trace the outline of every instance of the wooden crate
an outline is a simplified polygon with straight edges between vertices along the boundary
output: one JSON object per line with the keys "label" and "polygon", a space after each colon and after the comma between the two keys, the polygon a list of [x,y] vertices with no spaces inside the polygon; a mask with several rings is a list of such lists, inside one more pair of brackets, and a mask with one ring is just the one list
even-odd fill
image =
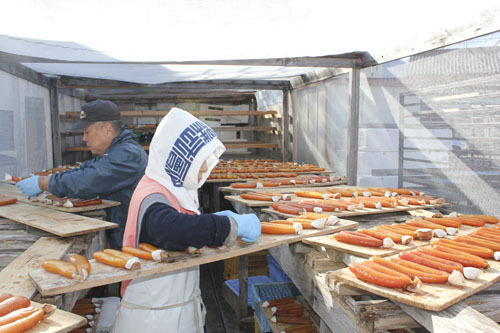
{"label": "wooden crate", "polygon": [[[248,255],[248,276],[268,275],[268,265],[266,255],[270,253],[266,250],[256,252]],[[239,276],[239,266],[238,261],[239,257],[235,257],[228,259],[224,260],[224,279],[229,280],[237,279]]]}

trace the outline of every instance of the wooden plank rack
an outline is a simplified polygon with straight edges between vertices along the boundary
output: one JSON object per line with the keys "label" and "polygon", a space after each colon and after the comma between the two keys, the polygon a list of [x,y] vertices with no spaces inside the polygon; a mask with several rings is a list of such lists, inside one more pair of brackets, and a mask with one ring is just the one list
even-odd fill
{"label": "wooden plank rack", "polygon": [[86,281],[79,282],[50,273],[42,269],[33,270],[28,274],[39,291],[43,296],[47,296],[65,293],[75,291],[126,280],[149,276],[160,273],[164,273],[243,255],[282,245],[301,241],[303,238],[328,234],[343,230],[357,227],[358,223],[356,222],[341,219],[335,226],[328,226],[323,229],[309,230],[304,230],[302,234],[294,235],[269,235],[263,234],[256,243],[250,244],[238,241],[236,245],[229,248],[203,248],[200,256],[194,257],[184,253],[178,252],[171,252],[171,256],[177,260],[171,263],[156,263],[151,261],[141,260],[141,269],[130,271],[105,265],[91,260],[92,266],[92,272]]}
{"label": "wooden plank rack", "polygon": [[[196,117],[205,116],[262,116],[281,117],[276,110],[270,110],[260,111],[252,110],[248,111],[232,110],[202,110],[200,111],[187,111]],[[120,113],[122,117],[162,117],[166,115],[171,110],[149,110],[147,111],[121,111]],[[64,115],[58,116],[62,119],[79,119],[80,115],[80,111],[69,111]]]}
{"label": "wooden plank rack", "polygon": [[349,331],[356,332],[386,332],[391,329],[412,329],[424,327],[431,332],[465,332],[469,333],[486,332],[500,332],[500,327],[496,322],[500,321],[500,315],[498,311],[500,300],[498,293],[499,282],[488,288],[442,311],[429,311],[377,296],[364,290],[353,288],[341,282],[324,281],[322,274],[320,279],[318,276],[316,282],[322,285],[323,290],[331,292],[331,298],[334,302],[343,304],[344,308],[352,317],[352,324],[356,325]]}
{"label": "wooden plank rack", "polygon": [[[270,143],[258,141],[249,141],[245,142],[245,141],[238,142],[232,141],[222,142],[226,148],[230,149],[237,148],[278,148],[280,144],[274,143]],[[66,147],[66,152],[78,152],[89,151],[89,148],[86,146],[77,146],[75,147]],[[149,145],[142,145],[144,150],[149,150]]]}
{"label": "wooden plank rack", "polygon": [[38,269],[45,260],[52,259],[61,259],[68,250],[74,243],[74,238],[59,239],[48,237],[42,237],[36,241],[33,245],[15,259],[6,267],[0,271],[0,291],[4,293],[10,293],[17,296],[24,296],[30,298],[35,294],[36,290],[34,286],[28,278],[28,274],[30,270]]}
{"label": "wooden plank rack", "polygon": [[62,237],[67,237],[85,234],[102,230],[114,228],[118,226],[117,224],[87,217],[63,212],[48,208],[38,207],[28,204],[17,202],[17,203],[0,207],[0,216],[21,223],[37,228]]}

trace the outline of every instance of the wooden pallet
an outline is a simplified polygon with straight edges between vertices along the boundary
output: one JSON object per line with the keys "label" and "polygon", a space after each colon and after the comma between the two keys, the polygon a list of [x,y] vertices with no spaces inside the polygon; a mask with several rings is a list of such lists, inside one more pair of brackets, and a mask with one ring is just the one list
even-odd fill
{"label": "wooden pallet", "polygon": [[156,263],[151,261],[141,260],[142,268],[134,271],[130,271],[105,265],[91,260],[92,266],[92,272],[88,279],[83,282],[79,282],[72,280],[47,272],[42,269],[33,270],[28,274],[39,291],[44,296],[55,295],[94,287],[131,279],[179,270],[212,262],[248,254],[285,244],[298,242],[307,237],[317,236],[357,227],[359,223],[341,219],[337,225],[314,230],[304,230],[300,235],[269,235],[263,234],[256,243],[250,244],[238,241],[236,245],[230,248],[219,249],[215,248],[203,248],[201,256],[196,257],[192,257],[184,253],[176,252],[171,253],[177,260],[172,263]]}

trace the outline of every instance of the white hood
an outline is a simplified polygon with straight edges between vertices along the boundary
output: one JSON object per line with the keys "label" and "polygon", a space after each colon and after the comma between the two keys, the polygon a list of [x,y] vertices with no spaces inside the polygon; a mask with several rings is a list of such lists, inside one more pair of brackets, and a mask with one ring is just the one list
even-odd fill
{"label": "white hood", "polygon": [[[177,108],[172,108],[159,124],[150,145],[148,163],[145,174],[167,188],[177,199],[183,208],[198,213],[199,206],[197,189],[203,185],[210,173],[217,163],[221,154],[225,151],[225,147],[218,139],[214,131],[204,123],[187,112]],[[204,161],[207,161],[208,171],[203,174],[203,178],[198,182],[198,173]]]}

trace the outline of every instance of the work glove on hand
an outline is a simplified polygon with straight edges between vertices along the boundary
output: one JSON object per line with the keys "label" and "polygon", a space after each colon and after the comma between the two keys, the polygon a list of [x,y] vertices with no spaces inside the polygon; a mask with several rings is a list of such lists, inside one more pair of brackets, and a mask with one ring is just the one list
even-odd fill
{"label": "work glove on hand", "polygon": [[215,212],[214,214],[220,216],[224,216],[229,217],[234,215],[238,215],[238,214],[232,211],[228,210],[224,210],[224,211]]}
{"label": "work glove on hand", "polygon": [[238,227],[237,235],[242,237],[242,240],[246,242],[255,242],[259,237],[261,233],[261,224],[259,218],[254,214],[245,214],[243,215],[237,214],[229,216],[237,223]]}
{"label": "work glove on hand", "polygon": [[38,185],[38,180],[39,176],[32,176],[32,177],[22,180],[16,183],[16,186],[20,189],[23,194],[29,197],[33,197],[41,193],[42,191]]}

